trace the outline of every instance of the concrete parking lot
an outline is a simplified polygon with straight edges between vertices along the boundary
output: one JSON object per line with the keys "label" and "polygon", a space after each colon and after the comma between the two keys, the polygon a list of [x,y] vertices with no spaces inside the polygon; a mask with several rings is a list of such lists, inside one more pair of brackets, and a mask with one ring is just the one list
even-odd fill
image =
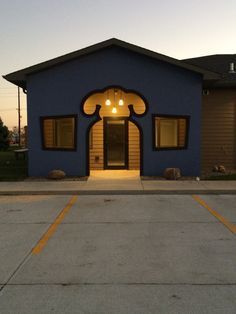
{"label": "concrete parking lot", "polygon": [[124,313],[236,313],[236,307],[236,224],[236,195],[200,195],[198,200],[190,195],[108,195],[86,196],[46,195],[34,196],[0,196],[0,313]]}

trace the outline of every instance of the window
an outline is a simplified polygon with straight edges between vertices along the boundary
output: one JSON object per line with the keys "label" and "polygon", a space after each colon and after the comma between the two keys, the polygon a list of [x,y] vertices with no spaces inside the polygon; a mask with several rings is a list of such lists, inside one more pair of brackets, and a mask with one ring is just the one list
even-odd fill
{"label": "window", "polygon": [[42,117],[41,120],[43,147],[44,149],[61,150],[76,150],[75,140],[76,128],[76,116],[59,116],[57,117]]}
{"label": "window", "polygon": [[185,116],[168,116],[162,115],[164,116],[154,116],[154,149],[183,149],[187,147],[187,139],[188,131],[189,117]]}

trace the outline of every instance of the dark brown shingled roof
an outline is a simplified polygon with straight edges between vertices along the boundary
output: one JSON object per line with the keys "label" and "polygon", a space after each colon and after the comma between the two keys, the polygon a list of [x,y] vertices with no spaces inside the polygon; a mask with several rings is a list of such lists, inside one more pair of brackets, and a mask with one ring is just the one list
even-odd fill
{"label": "dark brown shingled roof", "polygon": [[218,55],[212,55],[194,58],[182,60],[188,64],[189,64],[201,67],[206,69],[212,71],[219,73],[221,75],[221,79],[217,81],[213,82],[209,82],[207,81],[203,84],[207,87],[236,87],[236,73],[229,73],[230,65],[230,63],[234,63],[235,67],[235,72],[236,70],[236,54],[222,54]]}
{"label": "dark brown shingled roof", "polygon": [[87,55],[106,48],[114,46],[120,47],[136,53],[144,55],[151,58],[169,63],[174,65],[203,75],[204,79],[211,80],[219,79],[218,74],[208,70],[199,67],[194,65],[188,64],[179,60],[169,57],[135,45],[113,38],[94,45],[76,51],[38,64],[3,76],[7,80],[20,87],[26,88],[27,75],[42,71],[54,66],[73,60],[82,56]]}

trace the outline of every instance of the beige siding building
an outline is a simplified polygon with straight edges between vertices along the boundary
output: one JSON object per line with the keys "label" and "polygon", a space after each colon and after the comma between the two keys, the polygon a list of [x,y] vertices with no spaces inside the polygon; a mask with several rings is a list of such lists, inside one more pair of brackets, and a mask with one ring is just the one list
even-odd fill
{"label": "beige siding building", "polygon": [[210,171],[216,165],[223,165],[227,171],[236,171],[236,54],[232,55],[215,55],[196,58],[185,60],[185,62],[213,71],[221,75],[221,79],[212,82],[204,81],[203,86],[202,113],[201,144],[201,167],[202,171]]}

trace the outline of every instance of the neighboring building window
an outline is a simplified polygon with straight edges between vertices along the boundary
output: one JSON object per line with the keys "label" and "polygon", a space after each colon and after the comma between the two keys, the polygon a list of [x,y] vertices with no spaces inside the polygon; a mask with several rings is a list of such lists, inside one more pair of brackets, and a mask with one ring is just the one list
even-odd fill
{"label": "neighboring building window", "polygon": [[76,116],[59,116],[57,117],[41,117],[42,134],[43,142],[43,149],[64,150],[76,150],[75,140],[76,130]]}
{"label": "neighboring building window", "polygon": [[185,116],[166,116],[154,116],[154,149],[183,149],[187,147],[188,127],[189,121],[189,117]]}

